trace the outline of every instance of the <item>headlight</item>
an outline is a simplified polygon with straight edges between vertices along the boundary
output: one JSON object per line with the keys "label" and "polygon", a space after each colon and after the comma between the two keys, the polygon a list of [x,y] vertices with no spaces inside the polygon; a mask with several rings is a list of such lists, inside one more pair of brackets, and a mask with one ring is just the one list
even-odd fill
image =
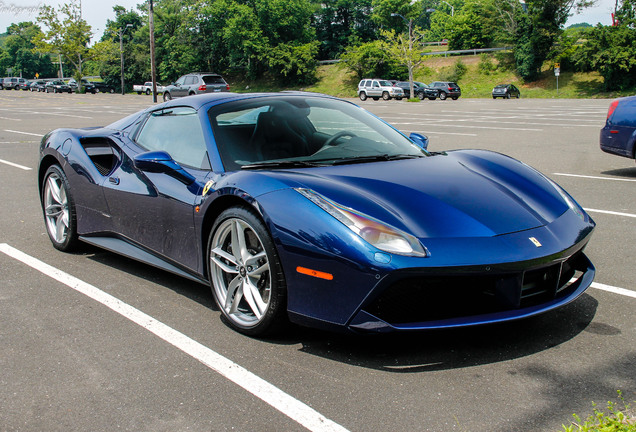
{"label": "headlight", "polygon": [[335,218],[364,240],[376,248],[386,252],[402,255],[424,257],[429,255],[417,238],[400,230],[354,210],[343,206],[336,203],[310,189],[300,188],[294,189]]}

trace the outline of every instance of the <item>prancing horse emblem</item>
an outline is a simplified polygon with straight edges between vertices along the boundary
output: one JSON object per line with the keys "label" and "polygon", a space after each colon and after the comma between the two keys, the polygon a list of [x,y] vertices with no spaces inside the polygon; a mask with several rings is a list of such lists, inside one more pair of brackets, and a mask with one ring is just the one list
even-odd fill
{"label": "prancing horse emblem", "polygon": [[543,245],[534,237],[529,237],[529,239],[536,247],[540,247]]}

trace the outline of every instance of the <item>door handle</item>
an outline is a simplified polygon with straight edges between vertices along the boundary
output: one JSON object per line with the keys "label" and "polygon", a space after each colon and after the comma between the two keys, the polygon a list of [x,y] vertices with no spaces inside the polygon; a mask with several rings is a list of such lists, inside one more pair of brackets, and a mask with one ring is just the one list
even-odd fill
{"label": "door handle", "polygon": [[117,177],[110,177],[109,180],[110,183],[115,185],[119,185],[120,181],[121,180]]}

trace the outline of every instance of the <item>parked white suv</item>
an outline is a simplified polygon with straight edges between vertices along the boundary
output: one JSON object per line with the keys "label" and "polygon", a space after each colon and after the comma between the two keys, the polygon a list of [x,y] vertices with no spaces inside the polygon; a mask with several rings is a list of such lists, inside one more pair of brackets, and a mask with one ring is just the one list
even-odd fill
{"label": "parked white suv", "polygon": [[368,98],[372,98],[377,101],[381,98],[385,100],[389,100],[393,98],[400,100],[405,96],[402,88],[395,86],[388,80],[376,79],[362,79],[358,85],[358,97],[363,101]]}

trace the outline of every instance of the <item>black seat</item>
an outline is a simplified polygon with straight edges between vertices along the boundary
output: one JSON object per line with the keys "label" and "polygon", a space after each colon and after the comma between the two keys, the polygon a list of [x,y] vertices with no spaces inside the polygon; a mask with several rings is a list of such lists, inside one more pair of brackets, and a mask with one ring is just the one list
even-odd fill
{"label": "black seat", "polygon": [[309,155],[308,142],[306,138],[292,128],[290,118],[292,115],[290,111],[286,110],[284,114],[273,111],[260,113],[257,119],[256,125],[250,141],[250,147],[254,149],[258,156],[259,160],[282,159]]}

